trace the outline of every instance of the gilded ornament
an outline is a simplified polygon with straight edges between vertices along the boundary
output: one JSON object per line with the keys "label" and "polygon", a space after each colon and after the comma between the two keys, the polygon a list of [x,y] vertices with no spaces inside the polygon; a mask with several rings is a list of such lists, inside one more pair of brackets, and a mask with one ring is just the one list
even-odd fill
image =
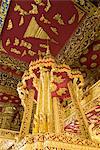
{"label": "gilded ornament", "polygon": [[19,23],[19,27],[20,26],[24,24],[24,17],[22,15]]}
{"label": "gilded ornament", "polygon": [[10,39],[8,38],[6,42],[6,46],[9,46],[10,44]]}
{"label": "gilded ornament", "polygon": [[[40,50],[38,50],[38,54],[39,58],[43,58],[41,57],[45,56],[45,52],[43,52]],[[45,47],[42,45],[41,45],[41,46]],[[47,48],[46,46],[45,48]]]}
{"label": "gilded ornament", "polygon": [[90,67],[93,68],[97,66],[97,63],[91,63]]}
{"label": "gilded ornament", "polygon": [[47,49],[48,47],[48,45],[44,44],[40,44],[40,47],[43,48]]}
{"label": "gilded ornament", "polygon": [[16,54],[20,55],[22,53],[20,51],[15,48],[11,48],[11,50],[10,51]]}
{"label": "gilded ornament", "polygon": [[7,30],[11,30],[13,28],[13,24],[11,19],[9,19],[8,23]]}
{"label": "gilded ornament", "polygon": [[53,32],[57,35],[58,35],[58,33],[57,28],[51,27],[50,27]]}
{"label": "gilded ornament", "polygon": [[31,57],[32,56],[36,55],[36,52],[35,52],[31,50],[29,50],[28,53]]}
{"label": "gilded ornament", "polygon": [[22,9],[20,5],[16,4],[15,8],[14,6],[14,11],[18,11],[20,15],[24,15],[22,16],[27,15],[28,15],[27,11],[26,11],[23,9]]}
{"label": "gilded ornament", "polygon": [[97,44],[93,46],[93,51],[99,51],[100,49],[100,44]]}
{"label": "gilded ornament", "polygon": [[15,40],[13,45],[16,46],[18,46],[20,42],[18,38],[15,37]]}
{"label": "gilded ornament", "polygon": [[38,14],[38,10],[37,5],[33,4],[31,4],[32,8],[33,9],[29,11],[29,14]]}
{"label": "gilded ornament", "polygon": [[44,2],[43,4],[42,0],[34,0],[34,1],[37,5],[44,6]]}
{"label": "gilded ornament", "polygon": [[61,14],[57,13],[53,18],[54,19],[61,25],[64,25],[64,22],[62,18]]}
{"label": "gilded ornament", "polygon": [[49,22],[48,19],[45,18],[43,14],[42,13],[42,17],[41,15],[40,21],[44,21],[42,22],[46,24],[51,24],[50,20]]}
{"label": "gilded ornament", "polygon": [[47,12],[50,10],[51,6],[50,0],[47,0],[47,5],[44,10]]}
{"label": "gilded ornament", "polygon": [[92,61],[93,60],[97,59],[97,55],[95,54],[91,56]]}
{"label": "gilded ornament", "polygon": [[56,84],[52,83],[50,86],[50,88],[51,92],[52,92],[56,91],[57,87]]}
{"label": "gilded ornament", "polygon": [[24,48],[31,49],[32,48],[32,44],[23,40],[21,40],[20,45],[21,46],[26,47]]}
{"label": "gilded ornament", "polygon": [[22,57],[26,55],[27,55],[26,50],[24,50],[21,56]]}
{"label": "gilded ornament", "polygon": [[65,80],[61,78],[63,77],[61,76],[56,76],[55,74],[54,78],[53,76],[54,82],[59,83],[61,83]]}
{"label": "gilded ornament", "polygon": [[57,94],[60,96],[62,96],[62,94],[66,94],[66,88],[59,88],[59,90],[57,90]]}
{"label": "gilded ornament", "polygon": [[[88,15],[83,21],[82,24],[80,24],[72,37],[73,38],[70,38],[69,42],[67,42],[61,51],[60,54],[57,55],[56,61],[59,63],[63,63],[71,65],[74,64],[75,60],[77,60],[81,55],[85,48],[86,49],[87,49],[89,45],[94,39],[95,38],[94,34],[96,34],[99,28],[98,19],[99,21],[99,11],[97,8],[97,12],[92,15]],[[81,45],[80,42],[80,36],[81,38]],[[78,32],[78,37],[77,35]]]}
{"label": "gilded ornament", "polygon": [[73,24],[75,20],[76,14],[72,14],[74,15],[68,20],[68,24]]}
{"label": "gilded ornament", "polygon": [[28,37],[26,38],[30,37],[42,39],[47,39],[45,40],[49,39],[50,39],[50,38],[46,32],[41,28],[43,27],[39,27],[39,26],[36,21],[35,17],[32,17],[32,18],[25,32],[24,37],[24,38]]}
{"label": "gilded ornament", "polygon": [[80,60],[81,63],[83,63],[87,61],[87,58],[86,57],[82,57]]}

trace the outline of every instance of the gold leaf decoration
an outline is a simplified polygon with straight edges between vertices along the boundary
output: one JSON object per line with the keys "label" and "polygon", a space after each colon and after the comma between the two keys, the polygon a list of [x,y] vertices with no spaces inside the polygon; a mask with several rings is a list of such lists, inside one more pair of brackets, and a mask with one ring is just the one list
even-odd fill
{"label": "gold leaf decoration", "polygon": [[26,50],[24,50],[22,54],[22,57],[26,55]]}
{"label": "gold leaf decoration", "polygon": [[47,50],[48,45],[44,44],[40,44],[41,49],[42,48],[46,48]]}
{"label": "gold leaf decoration", "polygon": [[38,9],[36,5],[35,4],[31,4],[32,8],[29,12],[29,14],[38,14]]}
{"label": "gold leaf decoration", "polygon": [[13,27],[12,21],[11,18],[8,22],[8,25],[7,30],[11,30]]}
{"label": "gold leaf decoration", "polygon": [[21,54],[21,52],[15,48],[11,48],[11,52],[15,53],[16,54]]}
{"label": "gold leaf decoration", "polygon": [[25,33],[24,36],[24,38],[28,37],[26,38],[31,37],[42,39],[50,39],[50,38],[46,32],[40,27],[39,26],[36,21],[35,18],[36,17],[32,17],[32,18]]}
{"label": "gold leaf decoration", "polygon": [[24,17],[22,15],[19,23],[19,26],[23,25],[24,21]]}
{"label": "gold leaf decoration", "polygon": [[57,35],[58,35],[57,29],[58,28],[50,27],[53,32]]}
{"label": "gold leaf decoration", "polygon": [[17,38],[16,37],[13,45],[18,46],[19,44],[19,39]]}
{"label": "gold leaf decoration", "polygon": [[52,83],[50,86],[50,88],[51,92],[52,92],[56,91],[57,87],[56,84]]}
{"label": "gold leaf decoration", "polygon": [[44,6],[44,2],[43,4],[42,0],[34,0],[34,1],[37,5]]}
{"label": "gold leaf decoration", "polygon": [[33,56],[37,53],[31,50],[29,50],[28,53],[30,56]]}
{"label": "gold leaf decoration", "polygon": [[47,24],[51,24],[51,22],[47,19],[45,18],[43,14],[42,13],[42,18],[41,16],[40,21],[42,21]]}
{"label": "gold leaf decoration", "polygon": [[58,95],[61,96],[63,95],[61,94],[66,94],[66,88],[60,88],[57,92]]}
{"label": "gold leaf decoration", "polygon": [[14,11],[18,11],[20,15],[24,15],[22,16],[27,15],[28,15],[27,11],[26,11],[23,9],[22,9],[20,5],[16,4],[15,9],[14,7]]}
{"label": "gold leaf decoration", "polygon": [[47,5],[45,9],[44,9],[47,13],[51,7],[51,4],[49,0],[47,0]]}
{"label": "gold leaf decoration", "polygon": [[8,38],[6,42],[6,46],[9,46],[10,44],[10,39]]}
{"label": "gold leaf decoration", "polygon": [[68,24],[72,24],[75,20],[75,15],[76,17],[75,13],[68,21]]}
{"label": "gold leaf decoration", "polygon": [[54,81],[58,83],[62,83],[64,79],[63,80],[61,76],[56,77],[58,76],[54,76]]}
{"label": "gold leaf decoration", "polygon": [[54,19],[61,25],[64,25],[64,22],[62,18],[61,14],[57,13],[53,18]]}
{"label": "gold leaf decoration", "polygon": [[100,51],[100,44],[97,44],[93,46],[93,51]]}

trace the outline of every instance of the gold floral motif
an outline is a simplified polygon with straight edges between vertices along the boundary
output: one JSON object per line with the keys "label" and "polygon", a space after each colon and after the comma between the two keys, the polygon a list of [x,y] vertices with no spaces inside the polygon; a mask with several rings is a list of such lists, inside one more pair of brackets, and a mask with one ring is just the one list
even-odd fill
{"label": "gold floral motif", "polygon": [[40,47],[43,48],[47,49],[48,45],[44,44],[40,44]]}
{"label": "gold floral motif", "polygon": [[97,63],[91,63],[90,67],[93,68],[97,66]]}
{"label": "gold floral motif", "polygon": [[43,4],[42,0],[34,0],[34,1],[37,5],[44,6],[44,2]]}
{"label": "gold floral motif", "polygon": [[44,10],[47,12],[50,10],[51,6],[50,0],[47,0],[47,5]]}
{"label": "gold floral motif", "polygon": [[[43,58],[41,57],[45,56],[45,52],[43,52],[40,50],[38,50],[38,54],[39,58]],[[45,48],[46,48],[46,47],[45,46]]]}
{"label": "gold floral motif", "polygon": [[31,49],[32,48],[32,44],[28,42],[24,41],[26,40],[21,40],[20,45],[21,46],[26,47],[24,48]]}
{"label": "gold floral motif", "polygon": [[33,56],[37,53],[31,50],[29,50],[28,53],[30,56]]}
{"label": "gold floral motif", "polygon": [[18,11],[20,15],[24,15],[22,16],[27,15],[28,15],[27,11],[26,11],[23,9],[22,9],[20,5],[16,4],[15,9],[14,7],[14,11]]}
{"label": "gold floral motif", "polygon": [[15,48],[11,48],[11,50],[10,51],[18,55],[22,54],[21,53],[20,51]]}
{"label": "gold floral motif", "polygon": [[61,25],[64,25],[64,22],[62,18],[61,14],[57,13],[53,18],[54,19]]}
{"label": "gold floral motif", "polygon": [[58,35],[58,33],[57,28],[51,27],[50,27],[53,32],[57,35]]}
{"label": "gold floral motif", "polygon": [[59,83],[61,83],[65,80],[61,78],[63,77],[62,76],[58,76],[58,78],[55,74],[54,78],[54,82]]}
{"label": "gold floral motif", "polygon": [[51,24],[50,20],[49,22],[48,19],[45,18],[43,14],[42,15],[40,19],[40,21],[42,21],[46,24]]}
{"label": "gold floral motif", "polygon": [[68,20],[68,24],[73,24],[75,20],[76,15],[74,13],[73,16]]}
{"label": "gold floral motif", "polygon": [[23,57],[23,56],[27,55],[26,50],[24,50],[21,56]]}
{"label": "gold floral motif", "polygon": [[15,37],[14,46],[18,46],[19,44],[19,40],[20,39],[16,38]]}
{"label": "gold floral motif", "polygon": [[94,60],[97,58],[97,55],[95,54],[91,56],[91,59]]}
{"label": "gold floral motif", "polygon": [[9,19],[8,24],[7,30],[11,30],[13,28],[13,24],[11,19]]}
{"label": "gold floral motif", "polygon": [[35,4],[31,4],[32,8],[33,9],[29,11],[29,14],[38,14],[38,9],[36,5]]}
{"label": "gold floral motif", "polygon": [[51,92],[52,92],[56,91],[57,87],[56,84],[52,83],[50,86]]}
{"label": "gold floral motif", "polygon": [[24,24],[24,17],[22,15],[19,23],[19,27],[20,26]]}
{"label": "gold floral motif", "polygon": [[58,95],[61,96],[63,95],[61,94],[66,94],[66,88],[59,88],[59,90],[57,92]]}
{"label": "gold floral motif", "polygon": [[87,61],[87,58],[86,57],[82,57],[80,60],[81,63],[83,63]]}
{"label": "gold floral motif", "polygon": [[10,39],[8,38],[6,42],[6,46],[9,46],[10,44]]}
{"label": "gold floral motif", "polygon": [[93,51],[100,51],[100,44],[97,44],[93,46]]}

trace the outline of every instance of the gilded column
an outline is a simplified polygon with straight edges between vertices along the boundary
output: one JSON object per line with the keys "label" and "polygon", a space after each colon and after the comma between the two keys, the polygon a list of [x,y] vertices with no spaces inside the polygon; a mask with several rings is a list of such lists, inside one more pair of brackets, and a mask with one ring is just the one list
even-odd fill
{"label": "gilded column", "polygon": [[31,118],[33,106],[34,92],[34,91],[32,88],[28,93],[28,94],[23,101],[24,103],[24,112],[21,126],[19,135],[19,139],[23,138],[24,137],[28,134],[29,134],[29,130],[31,121]]}
{"label": "gilded column", "polygon": [[73,83],[70,81],[68,84],[69,91],[72,98],[72,101],[74,105],[77,112],[80,126],[81,132],[83,137],[87,138],[91,137],[89,136],[88,127],[88,123],[85,115],[83,111],[83,107],[82,109],[80,102],[80,98],[78,94],[79,94],[79,93],[78,89],[79,91],[78,86],[76,83],[76,79],[75,78]]}
{"label": "gilded column", "polygon": [[34,116],[34,121],[33,122],[34,126],[33,129],[33,133],[38,133],[39,131],[39,127],[40,123],[39,125],[40,121],[40,112],[42,111],[41,107],[42,109],[42,83],[40,78],[38,85],[38,96],[37,100],[36,113]]}
{"label": "gilded column", "polygon": [[53,103],[54,117],[54,123],[55,129],[55,133],[60,133],[61,131],[60,123],[59,112],[58,100],[55,96],[53,99]]}

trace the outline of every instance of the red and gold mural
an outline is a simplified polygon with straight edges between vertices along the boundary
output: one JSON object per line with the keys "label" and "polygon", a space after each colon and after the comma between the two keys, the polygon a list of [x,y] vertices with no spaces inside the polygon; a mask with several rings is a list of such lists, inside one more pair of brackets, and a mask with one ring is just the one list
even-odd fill
{"label": "red and gold mural", "polygon": [[22,61],[29,63],[31,60],[36,59],[39,57],[42,57],[45,53],[48,44],[50,48],[52,55],[56,56],[64,45],[66,43],[73,33],[82,19],[85,15],[85,12],[84,12],[80,9],[71,1],[58,1],[48,0],[46,1],[42,0],[38,1],[34,0],[35,1],[31,1],[25,0],[27,1],[16,1],[12,1],[9,9],[4,28],[2,34],[2,45],[6,53],[11,56]]}

